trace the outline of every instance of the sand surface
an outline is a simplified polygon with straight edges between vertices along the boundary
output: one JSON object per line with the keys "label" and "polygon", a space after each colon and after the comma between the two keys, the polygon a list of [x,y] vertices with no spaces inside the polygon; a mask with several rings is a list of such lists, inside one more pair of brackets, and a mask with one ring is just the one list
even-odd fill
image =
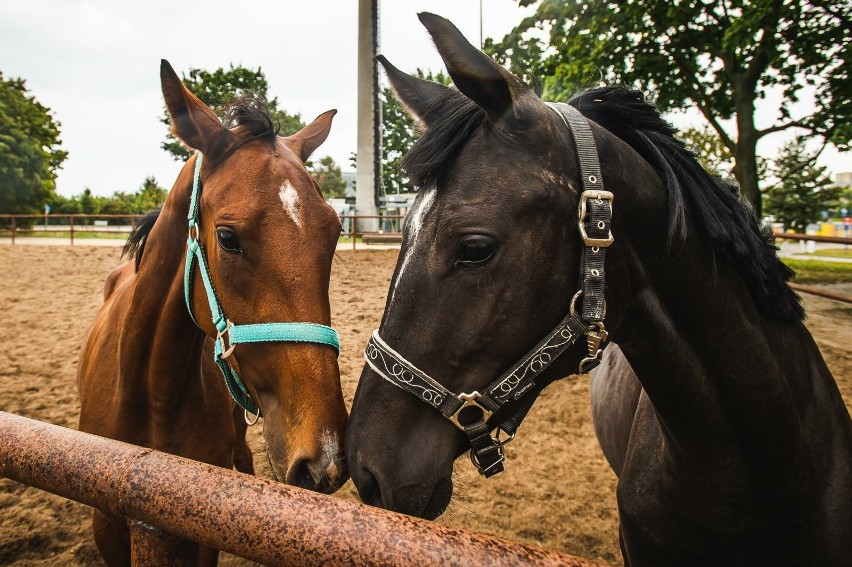
{"label": "sand surface", "polygon": [[[489,480],[481,479],[466,458],[456,464],[454,502],[440,521],[619,565],[615,479],[599,450],[591,424],[588,381],[585,377],[565,379],[547,389],[508,450],[506,472]],[[75,382],[76,360],[82,335],[100,305],[104,278],[119,261],[117,248],[18,245],[0,248],[0,410],[68,427],[76,428],[79,408]],[[89,531],[90,511],[85,506],[0,478],[0,566],[101,565]],[[362,365],[362,350],[372,329],[378,324],[398,251],[340,251],[333,272],[331,297],[334,322],[342,338],[341,370],[346,403],[350,406]],[[849,406],[852,401],[852,306],[807,296],[808,324]],[[259,475],[271,478],[263,452],[260,426],[248,431]],[[350,481],[337,495],[349,499],[358,499]],[[226,565],[249,565],[245,560],[228,556],[219,563]],[[852,294],[851,284],[838,287]]]}

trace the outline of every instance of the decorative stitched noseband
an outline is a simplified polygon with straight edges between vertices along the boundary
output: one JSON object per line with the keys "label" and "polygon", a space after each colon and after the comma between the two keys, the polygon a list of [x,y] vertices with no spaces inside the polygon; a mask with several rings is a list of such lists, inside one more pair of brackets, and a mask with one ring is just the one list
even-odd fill
{"label": "decorative stitched noseband", "polygon": [[[243,343],[272,342],[307,342],[329,345],[339,353],[340,345],[338,333],[331,327],[315,323],[291,322],[236,325],[226,317],[213,285],[208,266],[200,240],[199,221],[199,211],[201,190],[200,175],[203,155],[197,151],[194,173],[193,187],[188,217],[189,233],[185,266],[184,287],[186,305],[193,320],[198,325],[193,313],[192,302],[193,269],[197,260],[217,334],[214,350],[214,360],[220,369],[233,399],[246,411],[246,422],[253,425],[260,416],[260,409],[253,401],[247,389],[227,360],[233,352],[236,345]],[[256,421],[249,421],[248,413],[254,414]]]}
{"label": "decorative stitched noseband", "polygon": [[[535,401],[535,396],[526,395],[533,391],[534,381],[556,358],[583,336],[587,339],[588,356],[579,363],[579,373],[586,373],[599,364],[608,336],[604,326],[605,310],[605,250],[613,241],[611,225],[613,194],[604,190],[597,151],[589,124],[580,112],[565,103],[547,103],[554,109],[571,131],[578,157],[583,188],[580,198],[578,226],[583,242],[580,271],[580,289],[572,298],[568,315],[517,363],[479,392],[455,394],[413,364],[383,341],[377,329],[373,332],[365,351],[366,363],[384,379],[424,401],[440,412],[467,436],[471,444],[471,460],[481,474],[488,478],[502,471],[504,458],[503,446],[514,438],[516,430]],[[487,423],[507,402],[524,400],[516,412],[495,426]],[[575,310],[578,300],[582,303],[580,311]],[[501,432],[508,435],[501,440]]]}

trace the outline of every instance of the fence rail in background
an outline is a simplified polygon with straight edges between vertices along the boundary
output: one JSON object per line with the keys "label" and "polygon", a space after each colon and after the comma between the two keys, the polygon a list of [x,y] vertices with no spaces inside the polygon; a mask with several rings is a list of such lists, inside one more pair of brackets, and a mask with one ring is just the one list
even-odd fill
{"label": "fence rail in background", "polygon": [[833,236],[806,235],[784,232],[786,233],[775,233],[774,235],[775,239],[782,239],[802,241],[807,241],[842,244],[847,245],[852,245],[852,238]]}
{"label": "fence rail in background", "polygon": [[397,243],[402,241],[401,232],[391,231],[387,232],[383,231],[378,232],[372,231],[359,231],[357,225],[359,220],[370,220],[374,219],[394,221],[404,219],[405,215],[345,215],[338,215],[342,223],[349,219],[349,230],[342,232],[341,236],[348,236],[352,242],[352,249],[355,250],[357,238],[360,236],[365,243],[372,238],[373,242],[380,243],[381,239],[388,243]]}
{"label": "fence rail in background", "polygon": [[[6,215],[0,214],[0,230],[7,230],[11,232],[11,240],[14,245],[18,235],[45,234],[69,234],[70,244],[73,245],[76,232],[103,234],[116,234],[127,235],[132,224],[144,215],[132,214],[64,214]],[[130,221],[119,225],[125,228],[110,228],[118,225],[99,225],[94,223],[103,220],[119,220],[120,219]],[[27,219],[38,221],[33,228],[21,228],[19,221]],[[67,220],[68,224],[56,225],[61,220]],[[55,222],[51,227],[48,221]],[[91,224],[84,222],[91,220]]]}
{"label": "fence rail in background", "polygon": [[[115,234],[128,235],[131,224],[144,215],[86,214],[64,214],[6,215],[0,214],[0,232],[7,231],[11,232],[11,241],[14,245],[17,237],[36,234],[68,234],[72,246],[78,233],[95,233],[99,235],[108,235]],[[340,238],[351,238],[354,250],[358,238],[369,243],[400,243],[402,239],[401,233],[395,230],[385,231],[358,231],[358,221],[378,219],[382,222],[388,222],[392,225],[398,220],[404,219],[404,215],[344,215],[338,215],[345,226]],[[101,226],[93,224],[98,221],[123,219],[129,221],[117,229],[115,225]],[[37,221],[37,226],[33,228],[21,228],[21,220]],[[60,221],[65,221],[69,224],[55,224]],[[54,225],[47,225],[48,221]],[[44,222],[45,226],[40,225]]]}
{"label": "fence rail in background", "polygon": [[178,536],[268,565],[306,565],[329,564],[366,565],[558,565],[592,567],[599,563],[457,528],[418,519],[319,494],[148,449],[5,413],[0,411],[0,475],[140,522],[131,524],[131,540],[137,546],[133,565],[161,565],[169,542]]}

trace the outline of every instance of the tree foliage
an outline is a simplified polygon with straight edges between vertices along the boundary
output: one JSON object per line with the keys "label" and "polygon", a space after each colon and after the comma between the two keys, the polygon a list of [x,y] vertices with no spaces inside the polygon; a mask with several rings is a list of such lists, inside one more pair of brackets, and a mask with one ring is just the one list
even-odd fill
{"label": "tree foliage", "polygon": [[778,222],[782,222],[787,230],[792,230],[804,233],[807,225],[820,220],[823,212],[836,207],[841,194],[841,189],[833,185],[828,175],[826,167],[815,165],[816,155],[807,151],[804,139],[799,137],[783,146],[773,166],[769,169],[777,181],[766,189],[766,213],[774,216]]}
{"label": "tree foliage", "polygon": [[[756,143],[762,136],[792,128],[835,144],[840,149],[848,149],[852,132],[852,82],[848,73],[852,41],[852,3],[835,0],[754,0],[668,1],[654,0],[606,1],[517,0],[523,6],[536,5],[536,11],[498,43],[488,41],[486,50],[518,73],[544,77],[544,92],[551,99],[564,100],[577,90],[602,81],[629,85],[652,93],[658,107],[665,111],[697,106],[734,158],[736,178],[746,196],[760,212]],[[783,95],[776,122],[760,130],[755,125],[755,105],[765,105],[768,89],[775,89]],[[791,105],[810,92],[814,111],[795,116]],[[734,119],[736,133],[729,132],[721,121]]]}
{"label": "tree foliage", "polygon": [[[386,87],[381,91],[382,113],[382,186],[385,194],[411,193],[417,191],[412,183],[403,176],[400,166],[401,159],[421,134],[415,120],[405,109],[393,92],[392,87]],[[451,82],[449,77],[442,72],[434,73],[417,69],[416,74],[419,78],[425,79],[447,85]]]}
{"label": "tree foliage", "polygon": [[341,198],[345,196],[346,184],[342,177],[341,169],[330,155],[320,159],[317,164],[312,165],[310,172],[312,176],[319,186],[322,193],[325,198]]}
{"label": "tree foliage", "polygon": [[[254,70],[231,64],[228,69],[219,68],[212,72],[192,67],[182,79],[185,86],[207,105],[222,119],[227,105],[246,93],[253,93],[265,100],[274,124],[279,127],[281,135],[286,136],[295,133],[305,126],[299,114],[290,114],[278,107],[277,97],[269,99],[268,94],[268,83],[261,69]],[[176,161],[185,161],[192,153],[170,134],[167,134],[166,140],[162,144],[162,148],[171,154]],[[168,114],[164,111],[161,121],[165,124],[169,124]]]}
{"label": "tree foliage", "polygon": [[67,152],[60,149],[60,123],[54,120],[49,109],[38,102],[28,91],[24,80],[17,78],[5,79],[0,71],[0,211],[13,214],[27,214],[40,213],[44,205],[55,192],[56,173],[67,156]]}
{"label": "tree foliage", "polygon": [[[149,176],[135,193],[117,192],[111,196],[107,197],[93,195],[90,189],[86,188],[81,194],[70,197],[65,197],[61,195],[54,195],[49,202],[52,214],[114,214],[129,215],[142,214],[162,206],[168,194],[168,190],[159,185],[154,176]],[[126,223],[126,220],[120,219],[115,223]]]}
{"label": "tree foliage", "polygon": [[679,137],[689,149],[695,153],[697,158],[703,167],[712,174],[722,178],[729,179],[733,177],[733,168],[734,164],[732,155],[716,133],[706,126],[702,128],[690,128],[680,132]]}

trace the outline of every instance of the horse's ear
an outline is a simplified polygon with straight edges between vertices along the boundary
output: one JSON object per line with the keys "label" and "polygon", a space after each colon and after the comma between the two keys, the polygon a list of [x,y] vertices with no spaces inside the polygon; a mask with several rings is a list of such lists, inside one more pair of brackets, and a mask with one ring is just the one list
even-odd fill
{"label": "horse's ear", "polygon": [[168,61],[162,59],[160,73],[162,90],[171,123],[170,132],[186,145],[203,153],[211,146],[214,137],[223,135],[227,130],[212,110],[186,88]]}
{"label": "horse's ear", "polygon": [[424,12],[417,15],[429,32],[439,52],[456,87],[486,112],[493,123],[499,122],[513,107],[513,98],[528,90],[523,83],[486,55],[473,46],[450,21],[434,14]]}
{"label": "horse's ear", "polygon": [[326,139],[330,131],[333,118],[338,110],[332,109],[318,116],[313,122],[306,126],[296,133],[290,136],[284,137],[282,141],[299,156],[305,163],[310,156]]}
{"label": "horse's ear", "polygon": [[425,127],[429,128],[429,110],[434,107],[433,103],[451,92],[450,88],[435,82],[430,81],[406,74],[391,64],[382,54],[376,57],[381,64],[396,95],[408,112],[414,116]]}

